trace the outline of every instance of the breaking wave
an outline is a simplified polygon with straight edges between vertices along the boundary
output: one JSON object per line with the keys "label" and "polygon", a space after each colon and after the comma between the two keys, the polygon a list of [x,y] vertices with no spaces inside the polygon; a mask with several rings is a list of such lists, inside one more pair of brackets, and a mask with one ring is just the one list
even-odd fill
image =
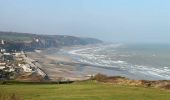
{"label": "breaking wave", "polygon": [[[164,66],[164,64],[162,64],[162,66],[156,66],[150,62],[149,60],[146,61],[146,59],[151,59],[149,58],[153,59],[151,62],[156,63],[155,59],[157,60],[157,58],[151,58],[152,57],[158,57],[159,59],[159,56],[154,56],[152,55],[156,55],[151,53],[146,49],[145,51],[140,51],[140,48],[136,53],[135,49],[137,49],[134,47],[129,50],[128,47],[128,46],[121,44],[110,44],[106,45],[107,44],[103,45],[93,46],[81,48],[77,48],[73,50],[71,50],[67,53],[70,55],[76,60],[82,63],[84,63],[98,66],[104,68],[118,68],[118,69],[131,74],[136,75],[143,76],[145,79],[145,76],[149,77],[153,77],[155,79],[170,79],[170,67]],[[141,60],[141,57],[143,57],[143,60]],[[132,50],[131,49],[134,49],[134,51]],[[139,55],[142,54],[144,55]],[[149,52],[150,54],[148,54]],[[159,63],[161,64],[161,62]],[[149,55],[151,56],[148,56]],[[147,63],[148,62],[150,63]]]}

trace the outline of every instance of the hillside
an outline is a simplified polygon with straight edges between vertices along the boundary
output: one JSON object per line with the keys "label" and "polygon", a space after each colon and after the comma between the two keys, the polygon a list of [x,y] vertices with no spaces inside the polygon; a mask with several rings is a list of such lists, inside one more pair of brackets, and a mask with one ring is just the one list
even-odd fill
{"label": "hillside", "polygon": [[101,43],[102,41],[92,38],[84,38],[71,36],[61,35],[42,35],[26,33],[7,32],[0,32],[0,40],[4,40],[5,41],[5,45],[1,45],[0,47],[2,47],[6,49],[7,51],[16,50],[27,50],[42,49],[52,47],[70,46],[73,45],[85,45],[90,44]]}
{"label": "hillside", "polygon": [[24,33],[10,32],[4,32],[0,31],[0,39],[2,39],[8,41],[30,41],[34,38],[33,37],[37,36],[34,34]]}

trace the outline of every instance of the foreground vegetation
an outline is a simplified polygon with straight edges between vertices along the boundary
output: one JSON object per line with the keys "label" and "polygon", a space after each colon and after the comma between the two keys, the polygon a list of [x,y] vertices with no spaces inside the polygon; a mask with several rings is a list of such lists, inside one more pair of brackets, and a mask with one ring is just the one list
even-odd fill
{"label": "foreground vegetation", "polygon": [[[123,85],[117,85],[100,83],[93,81],[88,81],[84,82],[79,82],[68,84],[23,84],[25,83],[19,84],[11,83],[7,85],[0,85],[1,93],[0,98],[1,96],[1,100],[169,100],[170,96],[170,91],[166,90],[157,89],[153,88],[149,88]],[[8,91],[9,93],[5,93],[4,95],[9,95],[10,98],[12,96],[16,98],[14,99],[2,99],[2,95],[3,91]]]}
{"label": "foreground vegetation", "polygon": [[19,96],[18,96],[14,93],[10,92],[6,90],[3,89],[5,88],[0,88],[0,100],[21,100]]}

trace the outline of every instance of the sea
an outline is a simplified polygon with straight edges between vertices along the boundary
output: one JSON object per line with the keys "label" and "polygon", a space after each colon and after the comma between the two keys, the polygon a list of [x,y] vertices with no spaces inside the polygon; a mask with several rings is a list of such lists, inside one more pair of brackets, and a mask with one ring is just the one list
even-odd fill
{"label": "sea", "polygon": [[170,44],[131,44],[111,43],[105,43],[103,44],[93,45],[76,47],[71,49],[72,50],[64,51],[75,60],[84,64],[88,64],[92,66],[101,68],[109,70],[107,75],[122,76],[132,79],[138,79],[143,80],[141,79],[148,80],[170,80]]}

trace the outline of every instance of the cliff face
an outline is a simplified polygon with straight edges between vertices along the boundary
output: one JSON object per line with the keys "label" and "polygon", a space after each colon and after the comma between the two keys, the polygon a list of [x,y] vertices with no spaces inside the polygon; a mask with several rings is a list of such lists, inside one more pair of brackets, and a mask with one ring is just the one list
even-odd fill
{"label": "cliff face", "polygon": [[59,35],[40,35],[24,33],[5,32],[0,32],[0,40],[4,40],[5,42],[5,44],[4,45],[0,45],[0,47],[2,47],[6,49],[8,51],[16,50],[17,51],[23,50],[27,50],[42,49],[52,47],[59,47],[66,46],[79,45],[83,45],[92,44],[101,43],[102,41],[96,39],[90,38],[83,38],[71,36]]}

